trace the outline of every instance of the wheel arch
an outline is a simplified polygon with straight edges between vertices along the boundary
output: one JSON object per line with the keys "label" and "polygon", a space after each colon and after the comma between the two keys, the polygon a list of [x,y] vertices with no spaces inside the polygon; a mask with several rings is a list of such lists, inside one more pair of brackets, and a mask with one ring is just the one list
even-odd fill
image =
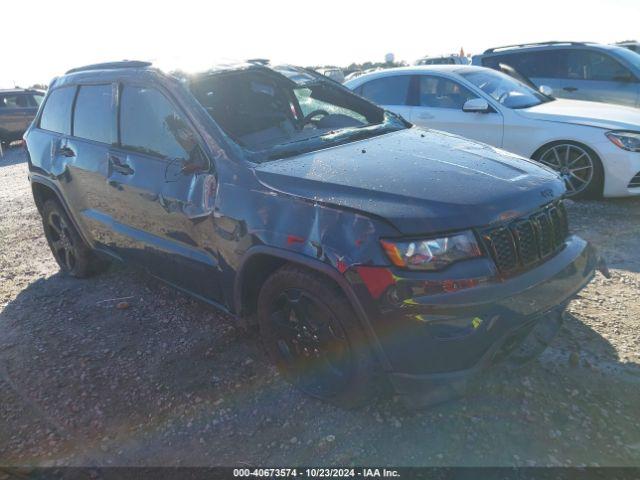
{"label": "wheel arch", "polygon": [[30,179],[33,197],[39,213],[42,213],[42,207],[47,200],[55,200],[60,204],[71,221],[74,227],[84,242],[88,245],[92,245],[88,240],[84,232],[80,227],[75,217],[61,193],[55,184],[49,180],[38,175],[34,175],[32,174]]}
{"label": "wheel arch", "polygon": [[593,154],[595,161],[599,163],[602,174],[602,177],[598,186],[598,191],[599,195],[602,195],[606,179],[604,166],[600,155],[598,151],[583,141],[569,138],[560,138],[552,140],[546,142],[537,148],[530,156],[531,159],[537,161],[537,157],[545,150],[556,144],[561,144],[565,143],[569,144],[573,144],[587,150]]}
{"label": "wheel arch", "polygon": [[272,273],[285,264],[294,264],[318,273],[336,285],[349,301],[380,365],[386,370],[390,369],[390,364],[367,317],[364,309],[346,278],[334,268],[318,260],[293,252],[269,246],[256,246],[249,249],[243,257],[240,268],[234,282],[234,311],[240,317],[249,317],[256,312],[258,294],[263,283]]}

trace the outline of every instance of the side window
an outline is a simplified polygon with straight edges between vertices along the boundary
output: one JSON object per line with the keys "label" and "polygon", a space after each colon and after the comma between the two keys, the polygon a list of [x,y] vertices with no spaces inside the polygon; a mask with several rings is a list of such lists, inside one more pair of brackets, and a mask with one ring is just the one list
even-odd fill
{"label": "side window", "polygon": [[583,80],[606,81],[622,81],[627,78],[633,78],[631,72],[616,60],[608,55],[599,52],[584,50],[573,50],[568,55],[568,78]]}
{"label": "side window", "polygon": [[29,103],[31,107],[39,107],[42,102],[44,98],[44,94],[37,93],[29,95]]}
{"label": "side window", "polygon": [[456,109],[461,110],[465,102],[470,99],[477,98],[477,96],[465,87],[454,81],[447,79],[438,77],[421,75],[419,78],[419,105],[426,107]]}
{"label": "side window", "polygon": [[115,113],[114,98],[112,92],[112,85],[106,85],[81,86],[76,99],[75,108],[73,118],[73,136],[109,144],[114,143],[116,139],[115,130],[116,120]]}
{"label": "side window", "polygon": [[17,93],[19,94],[8,94],[0,96],[0,107],[9,108],[26,108],[30,107],[27,94]]}
{"label": "side window", "polygon": [[198,150],[198,145],[191,131],[180,115],[164,95],[157,90],[152,88],[131,86],[125,86],[122,91],[120,106],[120,129],[122,146],[139,152],[158,156],[169,159],[189,159]]}
{"label": "side window", "polygon": [[71,110],[76,87],[61,87],[51,92],[48,96],[40,121],[40,128],[58,133],[66,134],[70,134],[71,126]]}
{"label": "side window", "polygon": [[406,105],[411,77],[410,75],[397,75],[399,76],[386,77],[369,81],[362,86],[362,96],[380,105]]}
{"label": "side window", "polygon": [[511,66],[519,73],[529,78],[566,78],[567,63],[565,50],[550,50],[548,51],[527,52],[494,57],[493,60],[496,64],[495,68],[501,63]]}

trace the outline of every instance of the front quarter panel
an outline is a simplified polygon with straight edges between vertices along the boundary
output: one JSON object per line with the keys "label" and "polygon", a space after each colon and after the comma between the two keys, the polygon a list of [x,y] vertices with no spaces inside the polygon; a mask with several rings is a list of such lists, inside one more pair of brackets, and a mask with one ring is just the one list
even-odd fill
{"label": "front quarter panel", "polygon": [[[233,276],[242,269],[242,261],[253,246],[268,246],[297,254],[326,264],[343,274],[351,265],[360,264],[384,265],[389,264],[379,244],[379,237],[398,235],[397,231],[385,222],[377,220],[356,211],[337,208],[270,190],[256,182],[253,188],[247,188],[234,182],[222,182],[219,187],[216,211],[214,217],[214,233],[217,239],[221,267],[227,269]],[[233,297],[232,282],[225,282],[226,296],[231,303]]]}

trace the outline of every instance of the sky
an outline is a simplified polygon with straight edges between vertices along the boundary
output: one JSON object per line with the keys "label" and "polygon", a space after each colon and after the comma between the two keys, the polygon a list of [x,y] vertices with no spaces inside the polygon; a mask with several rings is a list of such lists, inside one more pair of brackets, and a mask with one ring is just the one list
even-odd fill
{"label": "sky", "polygon": [[481,53],[485,48],[509,44],[553,40],[591,41],[605,43],[640,38],[640,0],[537,0],[433,1],[287,0],[247,1],[243,0],[150,2],[127,0],[90,1],[62,0],[51,1],[3,2],[0,41],[3,51],[0,66],[0,88],[45,83],[70,68],[97,62],[127,59],[148,60],[162,68],[195,71],[217,63],[257,58],[306,66],[331,64],[345,66],[353,62],[382,61],[387,53],[393,53],[396,59],[412,62],[423,56],[458,52],[462,46],[467,53]]}

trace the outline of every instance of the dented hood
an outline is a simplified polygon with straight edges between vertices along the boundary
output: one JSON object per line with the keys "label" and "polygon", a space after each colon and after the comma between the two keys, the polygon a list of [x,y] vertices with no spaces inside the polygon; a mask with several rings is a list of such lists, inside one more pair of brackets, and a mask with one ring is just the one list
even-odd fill
{"label": "dented hood", "polygon": [[264,185],[276,191],[328,204],[357,210],[385,219],[405,235],[424,234],[486,225],[528,212],[562,195],[565,188],[556,173],[533,162],[486,145],[472,142],[450,134],[413,128],[305,154],[296,157],[269,162],[256,166],[256,175]]}

